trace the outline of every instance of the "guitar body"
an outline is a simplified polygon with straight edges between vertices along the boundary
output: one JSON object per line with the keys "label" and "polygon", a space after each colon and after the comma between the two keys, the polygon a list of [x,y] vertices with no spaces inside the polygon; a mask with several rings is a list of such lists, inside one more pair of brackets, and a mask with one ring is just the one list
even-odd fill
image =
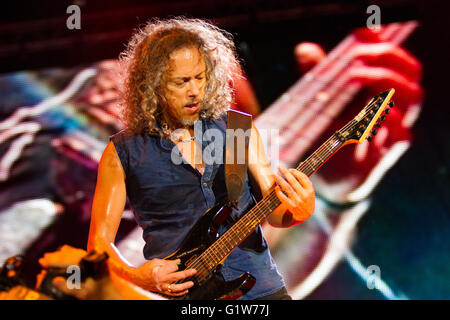
{"label": "guitar body", "polygon": [[[188,264],[199,257],[203,252],[219,238],[218,230],[220,226],[227,218],[233,209],[221,204],[216,204],[203,214],[199,219],[186,237],[178,250],[167,258],[171,260],[181,259],[179,270],[189,269]],[[196,275],[190,279],[186,279],[194,282],[194,286],[189,289],[189,293],[181,297],[174,299],[193,300],[232,300],[237,299],[244,295],[254,286],[256,279],[249,273],[245,273],[236,279],[229,281],[225,281],[221,273],[221,265],[218,265],[201,278]]]}

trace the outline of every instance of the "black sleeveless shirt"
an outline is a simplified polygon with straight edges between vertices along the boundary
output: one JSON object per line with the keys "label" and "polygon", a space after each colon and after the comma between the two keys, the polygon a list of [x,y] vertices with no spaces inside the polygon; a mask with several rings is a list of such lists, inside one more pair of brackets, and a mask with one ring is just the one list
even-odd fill
{"label": "black sleeveless shirt", "polygon": [[[130,133],[125,129],[110,137],[113,142],[125,173],[126,190],[136,221],[143,228],[143,237],[146,243],[143,252],[146,259],[164,258],[176,251],[190,230],[203,213],[218,202],[227,200],[223,159],[226,124],[226,115],[219,119],[200,119],[196,124],[196,128],[201,125],[200,130],[195,130],[196,141],[201,143],[203,155],[220,161],[205,161],[205,168],[202,175],[188,163],[183,161],[176,145],[169,139],[155,135]],[[262,230],[259,225],[251,236],[230,254],[223,264],[222,273],[226,280],[234,279],[244,272],[251,272],[257,279],[255,287],[242,298],[252,299],[271,294],[284,286],[284,282],[273,261],[266,243],[262,235]],[[245,186],[238,205],[231,215],[229,225],[237,220],[248,207],[254,204],[247,177]],[[227,224],[219,230],[221,234],[227,230]]]}

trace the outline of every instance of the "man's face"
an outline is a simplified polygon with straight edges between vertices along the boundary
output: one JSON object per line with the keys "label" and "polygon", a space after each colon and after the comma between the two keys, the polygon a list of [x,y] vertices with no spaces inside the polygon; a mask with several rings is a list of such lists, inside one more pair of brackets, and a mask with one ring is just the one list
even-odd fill
{"label": "man's face", "polygon": [[168,105],[165,107],[165,111],[170,115],[171,121],[183,126],[192,126],[194,121],[198,119],[199,113],[202,108],[202,99],[203,101],[206,82],[206,67],[203,55],[199,52],[198,48],[192,46],[179,49],[170,54],[168,69],[164,76],[163,89],[163,93]]}

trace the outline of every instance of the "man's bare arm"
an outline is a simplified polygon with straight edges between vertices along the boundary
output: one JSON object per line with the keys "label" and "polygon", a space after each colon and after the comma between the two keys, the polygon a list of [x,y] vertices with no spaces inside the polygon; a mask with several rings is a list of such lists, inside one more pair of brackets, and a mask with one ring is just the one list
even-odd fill
{"label": "man's bare arm", "polygon": [[127,276],[133,271],[132,267],[119,255],[114,246],[114,242],[126,201],[125,174],[118,156],[112,140],[105,149],[99,164],[98,170],[97,181],[91,213],[91,220],[87,250],[95,250],[99,252],[107,252],[110,258],[110,263],[114,265],[115,271],[122,275]]}
{"label": "man's bare arm", "polygon": [[179,284],[172,284],[172,283],[194,275],[196,270],[192,269],[178,271],[177,260],[171,260],[153,259],[139,267],[135,267],[129,264],[120,254],[114,244],[116,235],[121,219],[126,200],[125,173],[112,141],[107,146],[101,158],[98,170],[98,174],[91,215],[91,221],[88,244],[88,250],[95,250],[99,252],[106,252],[109,256],[108,265],[115,273],[141,287],[148,290],[174,296],[179,296],[187,293],[188,288],[193,287],[193,282],[189,281]]}

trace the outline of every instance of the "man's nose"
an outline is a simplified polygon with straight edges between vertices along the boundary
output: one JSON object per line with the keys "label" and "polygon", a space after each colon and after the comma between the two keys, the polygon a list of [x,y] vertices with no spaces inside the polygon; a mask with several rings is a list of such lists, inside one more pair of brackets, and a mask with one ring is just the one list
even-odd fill
{"label": "man's nose", "polygon": [[191,80],[190,82],[189,80],[188,95],[191,97],[195,97],[199,95],[200,93],[200,86],[195,80]]}

